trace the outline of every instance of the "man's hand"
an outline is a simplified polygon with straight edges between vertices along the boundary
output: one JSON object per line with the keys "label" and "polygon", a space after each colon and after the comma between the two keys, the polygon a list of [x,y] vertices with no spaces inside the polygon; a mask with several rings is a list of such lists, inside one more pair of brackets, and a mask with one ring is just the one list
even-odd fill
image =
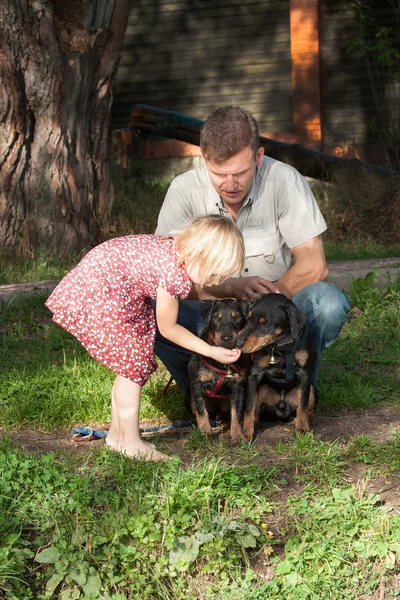
{"label": "man's hand", "polygon": [[220,285],[204,288],[203,293],[203,298],[221,298],[232,297],[241,300],[253,299],[258,294],[263,294],[273,292],[279,292],[279,290],[274,284],[267,280],[257,276],[230,278]]}

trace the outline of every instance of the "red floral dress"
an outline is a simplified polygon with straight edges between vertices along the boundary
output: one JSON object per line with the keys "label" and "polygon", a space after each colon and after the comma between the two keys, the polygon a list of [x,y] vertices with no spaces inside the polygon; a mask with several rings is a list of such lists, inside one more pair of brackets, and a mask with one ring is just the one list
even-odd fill
{"label": "red floral dress", "polygon": [[83,259],[59,284],[48,299],[46,305],[53,313],[53,320],[77,338],[93,358],[117,373],[141,385],[145,383],[150,375],[157,367],[153,351],[156,327],[154,314],[150,299],[156,300],[157,288],[161,287],[175,298],[182,299],[187,297],[191,289],[192,283],[184,268],[178,264],[174,239],[153,235],[142,234],[111,239],[91,250]]}

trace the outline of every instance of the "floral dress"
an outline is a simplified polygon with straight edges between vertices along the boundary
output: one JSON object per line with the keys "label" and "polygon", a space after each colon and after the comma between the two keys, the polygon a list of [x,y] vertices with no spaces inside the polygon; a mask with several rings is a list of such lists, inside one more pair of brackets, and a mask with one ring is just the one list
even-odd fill
{"label": "floral dress", "polygon": [[157,288],[161,287],[176,299],[186,298],[191,290],[192,283],[184,268],[178,264],[178,256],[174,240],[159,236],[142,234],[111,239],[91,250],[83,259],[59,284],[48,299],[46,305],[53,313],[53,320],[77,338],[93,358],[118,374],[142,385],[157,368],[154,356],[154,345],[156,326],[151,300],[156,300]]}

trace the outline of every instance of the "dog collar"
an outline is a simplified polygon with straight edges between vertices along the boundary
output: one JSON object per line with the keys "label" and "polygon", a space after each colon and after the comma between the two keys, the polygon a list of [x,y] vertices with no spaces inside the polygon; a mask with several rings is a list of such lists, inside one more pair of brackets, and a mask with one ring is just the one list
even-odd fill
{"label": "dog collar", "polygon": [[[230,394],[220,395],[218,393],[224,382],[227,375],[227,369],[223,369],[219,368],[207,361],[204,357],[200,356],[201,362],[208,368],[220,374],[217,381],[212,390],[204,389],[204,392],[209,396],[215,398],[225,398]],[[246,368],[239,369],[234,363],[230,365],[235,377],[239,376],[246,371]],[[211,334],[209,334],[207,339],[208,343],[212,342],[212,345],[215,345],[215,337]]]}
{"label": "dog collar", "polygon": [[292,336],[287,336],[276,343],[272,344],[267,347],[271,349],[272,356],[275,349],[280,353],[284,354],[285,360],[285,374],[283,378],[276,378],[266,375],[265,378],[272,383],[284,385],[292,384],[295,379],[295,354],[294,356],[295,341]]}

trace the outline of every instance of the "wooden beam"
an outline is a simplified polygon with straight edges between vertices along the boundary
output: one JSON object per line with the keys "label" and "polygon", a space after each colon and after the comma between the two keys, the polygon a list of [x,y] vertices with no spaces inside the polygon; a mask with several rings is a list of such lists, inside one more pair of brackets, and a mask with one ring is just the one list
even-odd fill
{"label": "wooden beam", "polygon": [[[264,148],[267,155],[277,160],[284,162],[293,166],[302,174],[313,178],[327,181],[331,180],[336,170],[342,167],[353,167],[359,173],[360,168],[381,177],[400,177],[400,172],[390,170],[379,166],[361,162],[357,159],[348,159],[308,149],[296,144],[290,144],[261,136],[260,143]],[[132,111],[128,129],[137,130],[143,133],[180,140],[192,144],[199,145],[200,131],[203,121],[199,119],[192,118],[178,113],[144,105],[135,105]]]}

